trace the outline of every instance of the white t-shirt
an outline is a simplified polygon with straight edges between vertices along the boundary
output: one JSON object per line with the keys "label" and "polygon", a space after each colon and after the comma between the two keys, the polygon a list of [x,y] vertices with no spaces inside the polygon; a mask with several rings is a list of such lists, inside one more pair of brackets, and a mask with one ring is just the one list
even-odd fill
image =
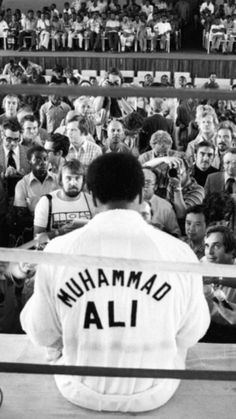
{"label": "white t-shirt", "polygon": [[[83,255],[99,257],[99,265],[92,265],[90,261],[76,267],[57,265],[39,265],[36,275],[34,294],[25,306],[21,314],[22,327],[35,344],[57,349],[61,356],[57,362],[65,365],[96,366],[138,368],[184,368],[187,349],[192,346],[203,336],[209,325],[210,319],[208,307],[204,296],[202,279],[198,274],[161,272],[157,268],[143,265],[144,260],[160,261],[198,262],[197,258],[187,244],[147,224],[138,212],[131,210],[111,210],[96,215],[85,227],[51,241],[44,250],[48,252],[72,254]],[[55,377],[57,385],[63,396],[73,403],[89,409],[98,410],[139,412],[154,409],[166,403],[177,389],[180,381],[175,379],[88,377],[59,375]],[[104,267],[103,257],[114,258],[110,267]],[[138,260],[135,269],[130,267],[130,259]],[[116,258],[125,258],[124,263]]]}
{"label": "white t-shirt", "polygon": [[[81,192],[77,200],[72,200],[68,201],[62,200],[59,196],[61,190],[57,190],[51,193],[52,199],[51,226],[51,230],[58,229],[68,223],[82,218],[85,219],[91,219],[94,212],[94,208],[91,197],[88,193]],[[49,210],[49,201],[47,197],[43,195],[40,199],[35,209],[34,221],[34,225],[40,227],[47,227],[48,222]]]}

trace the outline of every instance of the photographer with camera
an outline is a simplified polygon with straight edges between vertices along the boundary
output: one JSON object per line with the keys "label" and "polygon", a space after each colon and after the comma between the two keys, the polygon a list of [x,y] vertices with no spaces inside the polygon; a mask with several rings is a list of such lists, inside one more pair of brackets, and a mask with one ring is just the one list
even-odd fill
{"label": "photographer with camera", "polygon": [[203,186],[198,185],[194,178],[190,176],[191,170],[190,165],[185,157],[167,156],[162,157],[158,157],[143,165],[146,166],[157,169],[160,164],[166,163],[168,166],[167,173],[167,177],[168,181],[166,191],[166,197],[172,204],[175,210],[177,218],[182,234],[184,234],[184,222],[186,211],[190,206],[195,205],[202,204],[205,194]]}
{"label": "photographer with camera", "polygon": [[[129,114],[135,110],[127,102],[124,98],[115,98],[109,97],[97,96],[94,100],[94,104],[95,112],[101,111],[101,109],[105,109],[107,114],[108,119],[121,118]],[[106,78],[101,82],[101,87],[120,87],[123,83],[123,77],[120,71],[116,68],[111,68],[108,73]]]}

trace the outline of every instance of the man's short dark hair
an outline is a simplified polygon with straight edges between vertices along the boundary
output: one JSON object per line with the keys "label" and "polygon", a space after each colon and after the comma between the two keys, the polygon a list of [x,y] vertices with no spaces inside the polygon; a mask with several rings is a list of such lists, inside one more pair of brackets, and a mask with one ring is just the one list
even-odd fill
{"label": "man's short dark hair", "polygon": [[26,115],[22,118],[22,119],[20,123],[22,128],[23,128],[25,122],[27,121],[31,122],[35,122],[36,121],[39,125],[39,122],[36,116],[34,115],[28,114]]}
{"label": "man's short dark hair", "polygon": [[62,174],[65,169],[71,170],[69,171],[72,173],[77,175],[83,175],[84,177],[84,167],[81,162],[77,159],[70,159],[72,160],[65,161],[62,166],[59,173],[58,180],[59,184],[62,184]]}
{"label": "man's short dark hair", "polygon": [[202,140],[204,141],[201,141],[195,145],[194,150],[195,154],[197,154],[198,150],[203,147],[207,147],[212,148],[214,153],[215,153],[215,148],[214,144],[206,140]]}
{"label": "man's short dark hair", "polygon": [[139,195],[141,196],[144,183],[144,177],[141,165],[135,157],[130,154],[122,153],[108,153],[95,159],[88,168],[87,179],[87,184],[88,188],[93,194],[94,198],[98,198],[102,204],[106,204],[110,202],[124,201],[131,202]]}
{"label": "man's short dark hair", "polygon": [[8,129],[14,132],[20,131],[21,129],[21,127],[18,121],[16,120],[18,119],[11,119],[13,120],[9,120],[5,122],[4,121],[2,128],[4,131]]}
{"label": "man's short dark hair", "polygon": [[196,214],[203,214],[206,220],[206,217],[205,210],[204,206],[199,204],[200,205],[193,205],[187,208],[186,211],[186,216],[191,213]]}
{"label": "man's short dark hair", "polygon": [[47,153],[47,150],[42,146],[38,144],[35,144],[35,145],[28,149],[27,154],[27,160],[30,161],[34,153],[35,154],[37,152],[43,152]]}
{"label": "man's short dark hair", "polygon": [[68,155],[70,144],[69,138],[65,135],[63,135],[59,133],[56,133],[52,134],[49,141],[52,142],[53,146],[53,152],[56,153],[60,151],[62,151],[62,157],[64,157],[64,158]]}
{"label": "man's short dark hair", "polygon": [[209,237],[210,234],[215,233],[221,233],[223,238],[223,244],[225,248],[225,252],[228,253],[235,251],[236,243],[236,241],[233,232],[228,227],[221,225],[215,225],[209,227],[206,232],[206,237]]}

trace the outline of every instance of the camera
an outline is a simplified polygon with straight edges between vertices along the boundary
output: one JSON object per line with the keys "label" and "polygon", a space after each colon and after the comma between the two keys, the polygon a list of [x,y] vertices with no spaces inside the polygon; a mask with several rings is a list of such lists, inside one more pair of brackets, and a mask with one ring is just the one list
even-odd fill
{"label": "camera", "polygon": [[171,178],[177,178],[178,176],[178,170],[174,167],[170,167],[172,168],[169,168],[168,172],[168,176]]}

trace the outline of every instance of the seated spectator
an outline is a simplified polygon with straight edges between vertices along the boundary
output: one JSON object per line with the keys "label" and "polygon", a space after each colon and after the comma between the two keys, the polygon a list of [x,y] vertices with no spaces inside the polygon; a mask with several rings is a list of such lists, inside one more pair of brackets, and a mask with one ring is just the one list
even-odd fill
{"label": "seated spectator", "polygon": [[139,16],[139,20],[136,27],[136,35],[139,45],[140,51],[142,52],[146,52],[147,48],[147,37],[148,39],[146,21],[146,17],[144,14],[140,14]]}
{"label": "seated spectator", "polygon": [[214,6],[213,2],[209,1],[211,0],[206,0],[206,1],[202,3],[199,10],[200,10],[200,13],[206,12],[206,10],[210,12],[213,16],[215,10],[215,6]]}
{"label": "seated spectator", "polygon": [[30,37],[30,50],[35,49],[36,45],[36,37],[37,21],[35,17],[34,16],[34,11],[30,9],[31,10],[28,10],[26,18],[22,20],[22,31],[20,31],[19,36],[19,51],[21,51],[24,47],[24,42],[26,37]]}
{"label": "seated spectator", "polygon": [[222,44],[222,52],[226,52],[226,42],[227,40],[225,24],[221,23],[221,19],[217,16],[216,15],[210,27],[209,38],[209,42],[211,42],[211,51],[216,53],[220,51],[220,48]]}
{"label": "seated spectator", "polygon": [[[236,293],[235,288],[221,285],[221,278],[212,277],[204,277],[204,290],[211,314],[211,324],[206,334],[202,339],[203,342],[225,343],[236,343]],[[225,226],[212,226],[207,229],[205,240],[205,256],[202,260],[205,262],[231,265],[235,265],[235,249],[236,247],[235,238],[232,232]]]}
{"label": "seated spectator", "polygon": [[15,186],[18,181],[22,178],[22,176],[29,172],[30,169],[26,154],[26,149],[20,143],[20,133],[21,127],[17,121],[10,120],[5,122],[2,127],[2,143],[0,146],[0,174],[2,179],[3,179],[7,194],[8,199],[11,199],[14,195]]}
{"label": "seated spectator", "polygon": [[220,192],[218,193],[226,192],[229,194],[236,194],[236,148],[230,148],[223,154],[223,163],[224,171],[216,173],[210,174],[207,178],[205,185],[205,190],[206,196],[214,192]]}
{"label": "seated spectator", "polygon": [[79,50],[82,50],[83,48],[83,43],[85,28],[85,24],[83,21],[82,15],[80,14],[78,14],[76,20],[71,22],[71,27],[68,33],[68,49],[71,50],[73,49],[73,41],[74,39],[78,39],[78,46]]}
{"label": "seated spectator", "polygon": [[216,75],[215,73],[211,73],[209,77],[209,81],[205,83],[204,82],[203,88],[208,89],[217,89],[219,88],[219,84],[216,81]]}
{"label": "seated spectator", "polygon": [[191,248],[199,259],[203,257],[205,253],[205,244],[204,240],[206,231],[206,218],[205,209],[203,205],[195,205],[190,207],[186,210],[185,223],[185,229],[186,239],[184,236],[183,239]]}
{"label": "seated spectator", "polygon": [[3,125],[5,121],[6,122],[12,119],[16,119],[17,115],[17,111],[19,107],[19,101],[20,103],[18,96],[13,94],[9,94],[5,96],[2,103],[2,107],[4,111],[4,113],[0,115],[0,125]]}
{"label": "seated spectator", "polygon": [[145,182],[143,193],[143,197],[144,201],[148,202],[152,211],[150,223],[156,227],[174,236],[179,237],[181,233],[180,234],[180,230],[173,207],[171,205],[167,200],[163,199],[155,193],[158,188],[158,179],[156,173],[151,169],[147,167],[144,167],[143,170]]}
{"label": "seated spectator", "polygon": [[79,160],[84,167],[86,173],[88,167],[91,162],[97,157],[102,154],[101,148],[96,144],[86,140],[85,136],[81,134],[80,125],[80,120],[75,117],[70,120],[67,124],[67,135],[70,141],[70,146],[69,150],[68,159],[75,158]]}
{"label": "seated spectator", "polygon": [[63,32],[64,34],[63,28],[63,24],[61,20],[59,19],[58,15],[54,14],[51,19],[51,36],[53,44],[55,49],[58,50],[61,48],[61,43]]}
{"label": "seated spectator", "polygon": [[[40,125],[41,127],[46,129],[48,133],[51,133],[55,131],[60,125],[61,121],[71,109],[69,105],[62,101],[60,97],[56,95],[49,95],[48,97],[48,101],[42,105],[39,111],[40,119]],[[51,84],[49,85],[53,85],[55,84]]]}
{"label": "seated spectator", "polygon": [[206,180],[209,174],[215,173],[219,170],[212,166],[215,154],[215,148],[213,144],[204,140],[196,145],[195,152],[195,157],[191,172],[191,176],[196,180],[198,184],[204,187],[205,185]]}
{"label": "seated spectator", "polygon": [[152,134],[160,130],[165,131],[171,134],[171,129],[169,124],[167,120],[163,115],[164,107],[164,99],[158,98],[150,98],[150,104],[153,114],[145,119],[143,125],[140,135],[139,148],[140,154],[150,149],[149,144]]}
{"label": "seated spectator", "polygon": [[157,40],[159,40],[160,44],[160,50],[162,51],[167,50],[167,46],[168,36],[170,36],[171,30],[171,26],[169,22],[167,21],[167,17],[166,15],[162,15],[161,20],[153,27],[155,34],[153,41],[154,45],[153,46],[155,52],[156,48]]}
{"label": "seated spectator", "polygon": [[2,13],[0,11],[0,47],[3,48],[4,46],[4,38],[6,41],[8,34],[8,25],[6,21],[5,21]]}
{"label": "seated spectator", "polygon": [[33,224],[33,217],[35,208],[41,196],[51,192],[58,188],[58,179],[57,175],[48,171],[48,159],[47,152],[41,145],[35,145],[28,150],[27,155],[31,170],[29,174],[24,176],[17,184],[15,190],[14,202],[15,216],[15,221],[19,235],[26,236],[21,240],[26,241],[33,239],[33,232],[32,228]]}
{"label": "seated spectator", "polygon": [[101,19],[98,12],[94,12],[92,16],[88,21],[86,25],[86,30],[88,33],[89,39],[90,49],[94,51],[98,51],[101,50],[101,28],[102,30],[101,23]]}
{"label": "seated spectator", "polygon": [[114,120],[113,120],[108,124],[107,129],[107,137],[105,141],[106,145],[105,146],[104,152],[109,152],[130,153],[131,151],[128,146],[124,143],[125,134],[123,125],[120,121]]}
{"label": "seated spectator", "polygon": [[126,14],[122,19],[121,24],[120,36],[121,50],[122,52],[127,51],[131,51],[132,49],[135,37],[135,30],[133,22]]}
{"label": "seated spectator", "polygon": [[161,76],[161,86],[169,87],[172,86],[171,82],[169,80],[168,75],[164,74]]}
{"label": "seated spectator", "polygon": [[59,133],[55,133],[50,136],[50,138],[45,142],[44,147],[48,152],[49,166],[49,170],[57,174],[59,173],[60,169],[64,163],[67,155],[68,155],[70,144],[69,138],[65,135],[63,135]]}
{"label": "seated spectator", "polygon": [[79,161],[74,159],[74,160],[67,161],[62,165],[59,176],[59,189],[45,196],[41,197],[35,209],[34,222],[34,236],[40,241],[53,238],[54,237],[65,234],[87,223],[94,215],[94,207],[91,195],[82,191],[84,180],[84,173],[83,168]]}
{"label": "seated spectator", "polygon": [[195,146],[200,142],[204,140],[211,141],[215,146],[216,133],[216,129],[218,121],[216,114],[214,110],[211,106],[207,105],[198,105],[196,111],[196,121],[199,129],[199,133],[195,139],[188,143],[186,154],[187,158],[192,162],[194,161],[194,154]]}
{"label": "seated spectator", "polygon": [[108,42],[109,50],[113,52],[118,50],[119,34],[120,27],[120,23],[117,19],[116,21],[116,17],[115,13],[112,12],[110,16],[110,19],[107,19],[106,25],[105,28],[105,35],[107,36],[108,40]]}
{"label": "seated spectator", "polygon": [[16,59],[10,59],[9,62],[6,63],[3,69],[2,75],[10,76],[10,79],[14,74],[15,69],[17,65],[17,64],[15,60]]}
{"label": "seated spectator", "polygon": [[37,31],[39,39],[39,50],[42,51],[47,51],[49,47],[50,37],[51,29],[50,14],[48,13],[43,13],[41,16],[41,18],[37,20]]}

